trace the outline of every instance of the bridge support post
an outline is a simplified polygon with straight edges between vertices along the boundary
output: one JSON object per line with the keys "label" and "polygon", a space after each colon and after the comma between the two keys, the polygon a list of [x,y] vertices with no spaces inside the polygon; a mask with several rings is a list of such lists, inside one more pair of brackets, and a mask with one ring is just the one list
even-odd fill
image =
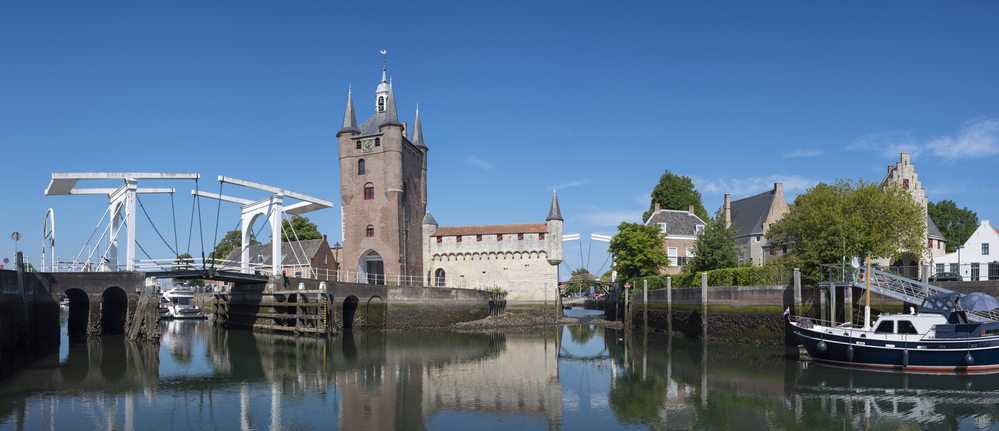
{"label": "bridge support post", "polygon": [[667,328],[672,338],[672,281],[671,277],[667,277],[667,291],[666,295],[667,305],[667,317],[668,323]]}
{"label": "bridge support post", "polygon": [[701,321],[702,325],[702,339],[706,341],[708,329],[707,316],[708,300],[707,283],[707,273],[703,271],[701,276],[702,304],[702,317]]}
{"label": "bridge support post", "polygon": [[800,272],[799,268],[795,268],[793,274],[793,283],[794,300],[795,314],[799,316],[804,315],[802,308],[801,280],[800,276]]}

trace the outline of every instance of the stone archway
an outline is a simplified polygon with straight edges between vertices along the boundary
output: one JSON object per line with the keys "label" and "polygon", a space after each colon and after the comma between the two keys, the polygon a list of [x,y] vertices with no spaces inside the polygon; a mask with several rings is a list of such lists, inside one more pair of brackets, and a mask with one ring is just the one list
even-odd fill
{"label": "stone archway", "polygon": [[361,256],[358,265],[358,274],[364,274],[364,278],[359,278],[359,282],[370,284],[375,284],[384,285],[385,281],[384,264],[381,256],[373,250],[370,250]]}
{"label": "stone archway", "polygon": [[118,287],[111,287],[102,292],[102,299],[100,323],[101,335],[120,334],[125,333],[125,324],[127,319],[128,309],[128,298],[124,291]]}
{"label": "stone archway", "polygon": [[342,310],[342,328],[353,328],[355,316],[357,312],[359,301],[356,296],[351,295],[344,299]]}
{"label": "stone archway", "polygon": [[82,289],[76,288],[71,288],[64,293],[69,301],[67,323],[67,332],[71,341],[86,337],[89,320],[90,310],[90,303],[89,296]]}
{"label": "stone archway", "polygon": [[446,274],[444,269],[440,268],[436,270],[434,278],[434,286],[438,287],[442,287],[446,286]]}

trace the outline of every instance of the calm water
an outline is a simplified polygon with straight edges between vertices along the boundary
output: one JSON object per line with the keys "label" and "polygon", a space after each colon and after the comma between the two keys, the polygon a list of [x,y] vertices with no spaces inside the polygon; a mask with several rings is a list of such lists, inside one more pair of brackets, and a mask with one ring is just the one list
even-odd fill
{"label": "calm water", "polygon": [[27,367],[0,379],[0,429],[56,430],[77,429],[217,429],[276,430],[339,429],[470,430],[759,429],[999,429],[999,376],[932,376],[844,370],[796,361],[786,349],[708,343],[587,326],[482,333],[432,332],[349,332],[330,340],[217,329],[204,321],[162,322],[162,343],[158,346],[130,343],[118,337],[76,342],[67,339]]}

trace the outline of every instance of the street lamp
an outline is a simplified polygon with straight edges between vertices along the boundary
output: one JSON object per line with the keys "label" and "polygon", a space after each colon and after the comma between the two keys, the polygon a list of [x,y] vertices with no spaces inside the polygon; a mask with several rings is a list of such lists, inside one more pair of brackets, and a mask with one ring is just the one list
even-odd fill
{"label": "street lamp", "polygon": [[965,248],[964,245],[960,245],[956,247],[956,248],[958,252],[959,261],[957,262],[959,263],[958,270],[958,274],[961,282],[962,280],[963,282],[963,276],[961,266],[961,249]]}

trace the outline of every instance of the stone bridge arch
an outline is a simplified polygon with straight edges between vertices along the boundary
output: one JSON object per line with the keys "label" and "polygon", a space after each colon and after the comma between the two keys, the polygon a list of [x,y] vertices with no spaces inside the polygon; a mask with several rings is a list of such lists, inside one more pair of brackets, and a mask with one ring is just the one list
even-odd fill
{"label": "stone bridge arch", "polygon": [[129,302],[127,294],[119,287],[113,286],[104,290],[101,295],[100,310],[100,335],[124,334],[125,330],[125,326],[129,309]]}

